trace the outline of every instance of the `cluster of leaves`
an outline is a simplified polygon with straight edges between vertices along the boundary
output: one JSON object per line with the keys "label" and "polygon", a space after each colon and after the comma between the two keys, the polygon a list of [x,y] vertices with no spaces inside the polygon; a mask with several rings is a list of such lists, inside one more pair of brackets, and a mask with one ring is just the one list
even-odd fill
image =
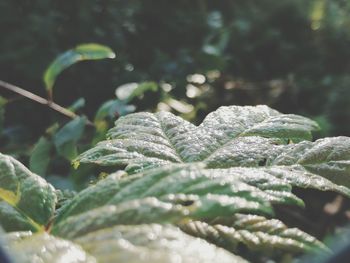
{"label": "cluster of leaves", "polygon": [[337,192],[347,198],[350,194],[349,168],[350,164],[350,137],[326,138],[311,142],[311,132],[319,128],[315,122],[297,115],[282,114],[266,106],[230,106],[220,108],[207,116],[200,126],[196,126],[168,112],[150,113],[143,112],[131,114],[120,118],[108,133],[108,139],[82,154],[74,162],[75,167],[89,163],[117,171],[68,199],[39,176],[34,174],[13,158],[0,154],[0,222],[6,232],[5,239],[7,252],[21,262],[30,262],[39,258],[44,262],[54,262],[65,257],[66,262],[154,262],[264,262],[268,260],[283,261],[314,250],[329,254],[330,250],[314,237],[296,228],[289,228],[274,215],[274,206],[303,207],[305,202],[292,192],[293,187]]}
{"label": "cluster of leaves", "polygon": [[[56,121],[47,128],[44,135],[40,137],[33,147],[29,154],[27,154],[22,144],[17,155],[29,155],[28,161],[30,169],[34,172],[46,177],[46,179],[62,189],[67,189],[80,188],[90,179],[87,176],[81,177],[74,170],[70,169],[70,162],[77,157],[78,153],[94,144],[104,138],[107,131],[112,125],[115,118],[129,113],[135,111],[136,106],[130,103],[136,98],[142,98],[146,92],[158,92],[158,85],[153,82],[131,83],[123,85],[117,88],[115,92],[116,98],[107,101],[102,104],[94,115],[93,121],[90,121],[85,115],[79,116],[78,114],[85,105],[85,98],[78,98],[70,107],[65,108],[53,102],[54,87],[58,76],[71,66],[81,61],[90,60],[99,60],[109,58],[115,58],[115,54],[109,47],[94,43],[82,44],[59,55],[49,66],[43,74],[43,80],[47,94],[47,105],[56,104],[51,107],[58,112],[74,119],[63,124],[59,121]],[[6,142],[2,150],[6,152],[10,152],[16,156],[16,152],[12,149],[13,143],[9,140],[8,136],[15,137],[12,133],[14,131],[7,131],[1,127],[5,110],[5,106],[8,101],[0,97],[0,137]],[[73,174],[73,177],[67,177],[66,174]],[[54,166],[68,167],[59,169]]]}
{"label": "cluster of leaves", "polygon": [[[66,189],[81,188],[90,178],[86,176],[82,177],[69,167],[62,169],[55,169],[54,165],[65,167],[83,150],[89,148],[100,140],[104,139],[107,131],[113,124],[113,120],[119,117],[135,111],[137,106],[131,103],[136,102],[140,108],[140,102],[148,94],[154,95],[158,93],[159,97],[153,101],[160,102],[158,108],[169,110],[174,109],[185,114],[192,112],[193,106],[177,100],[167,94],[170,84],[159,85],[154,82],[146,82],[134,83],[127,83],[116,88],[115,93],[115,98],[105,102],[99,107],[94,115],[93,121],[91,121],[84,115],[80,116],[76,114],[81,112],[85,105],[85,100],[83,97],[76,100],[70,107],[66,108],[56,105],[52,108],[56,110],[60,113],[74,119],[63,124],[57,120],[47,128],[43,136],[40,137],[29,153],[23,150],[23,144],[18,151],[18,155],[29,155],[28,161],[30,169],[34,172],[46,176],[48,173],[47,179],[58,187]],[[81,61],[92,60],[99,60],[109,58],[115,58],[115,54],[109,47],[94,43],[82,44],[59,55],[48,67],[43,75],[43,80],[47,94],[47,104],[53,103],[54,86],[59,75],[69,67]],[[6,142],[2,151],[15,154],[15,150],[11,149],[13,145],[7,136],[11,136],[16,142],[16,139],[11,130],[6,132],[1,126],[5,110],[7,100],[0,97],[0,137]],[[72,174],[76,176],[67,178],[66,174]],[[196,74],[192,76],[196,79]]]}

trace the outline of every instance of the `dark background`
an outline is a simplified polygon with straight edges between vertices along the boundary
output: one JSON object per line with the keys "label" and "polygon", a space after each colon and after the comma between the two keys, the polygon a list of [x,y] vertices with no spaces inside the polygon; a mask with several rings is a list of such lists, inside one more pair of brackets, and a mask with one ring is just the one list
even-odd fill
{"label": "dark background", "polygon": [[[96,0],[46,1],[34,0],[0,1],[0,79],[13,83],[38,94],[44,95],[42,76],[44,70],[58,54],[81,43],[96,42],[110,46],[117,53],[117,59],[112,61],[87,62],[70,68],[59,77],[55,89],[55,100],[63,105],[69,105],[79,97],[85,97],[87,102],[84,112],[91,116],[100,104],[113,96],[115,88],[124,83],[145,81],[170,82],[175,88],[170,92],[175,98],[186,100],[196,106],[201,102],[201,106],[197,113],[197,122],[210,111],[221,105],[267,104],[285,113],[298,113],[317,119],[325,129],[323,135],[350,135],[350,126],[348,122],[350,114],[350,91],[348,86],[350,82],[350,31],[349,2],[340,0],[311,0],[307,1],[293,0],[276,1],[272,0],[207,1],[163,0],[136,1]],[[18,98],[6,106],[5,126],[24,126],[28,136],[37,137],[57,116],[33,102]],[[206,74],[213,70],[220,72],[220,77],[207,84],[206,91],[209,95],[204,94],[196,98],[186,98],[186,75],[196,73]],[[158,102],[153,97],[142,103],[144,109],[154,109]],[[12,96],[0,90],[2,96]]]}

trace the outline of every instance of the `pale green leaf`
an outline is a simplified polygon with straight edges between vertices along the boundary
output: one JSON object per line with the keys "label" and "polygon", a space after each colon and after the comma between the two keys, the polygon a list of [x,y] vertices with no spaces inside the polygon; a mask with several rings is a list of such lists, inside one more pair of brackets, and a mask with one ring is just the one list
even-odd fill
{"label": "pale green leaf", "polygon": [[82,246],[87,252],[95,257],[99,262],[122,263],[126,262],[131,263],[139,263],[143,262],[162,263],[166,262],[173,263],[181,262],[184,263],[200,263],[213,262],[242,263],[247,261],[224,250],[208,243],[204,240],[192,237],[184,233],[175,227],[167,225],[161,225],[152,224],[148,225],[139,225],[135,226],[123,225],[104,229],[87,234],[74,240],[74,241]]}
{"label": "pale green leaf", "polygon": [[32,234],[27,232],[23,233],[12,233],[5,237],[7,240],[7,249],[10,254],[14,255],[17,263],[59,263],[63,262],[68,263],[97,263],[96,259],[88,254],[78,245],[72,242],[55,237],[45,233]]}
{"label": "pale green leaf", "polygon": [[124,101],[129,102],[136,97],[140,97],[144,95],[147,91],[156,92],[158,89],[158,85],[154,82],[143,82],[141,83],[129,83],[119,86],[116,90],[116,95],[119,100],[123,100]]}
{"label": "pale green leaf", "polygon": [[225,248],[233,252],[238,252],[240,243],[252,250],[259,251],[264,254],[273,254],[274,250],[289,252],[299,254],[308,251],[317,249],[327,252],[331,251],[327,247],[315,238],[296,228],[289,228],[280,221],[276,219],[267,219],[261,216],[253,215],[236,214],[234,217],[230,218],[228,222],[218,220],[210,224],[204,222],[194,221],[183,224],[181,224],[181,229],[187,233],[207,240],[217,245]]}
{"label": "pale green leaf", "polygon": [[[148,113],[137,113],[128,115],[116,121],[116,126],[110,130],[108,135],[110,139],[99,144],[94,148],[81,155],[76,162],[96,163],[100,165],[129,165],[138,164],[143,167],[147,165],[177,162],[187,162],[202,161],[211,157],[242,136],[261,136],[274,138],[303,140],[311,138],[311,131],[318,127],[313,121],[294,115],[284,115],[265,106],[247,107],[230,106],[220,108],[216,111],[208,115],[200,126],[196,126],[167,112],[162,112],[154,114]],[[283,142],[276,139],[271,139],[270,144],[278,144]]]}
{"label": "pale green leaf", "polygon": [[[268,167],[283,166],[285,170],[290,169],[289,178],[295,170],[301,175],[316,178],[324,177],[336,184],[350,187],[350,137],[338,137],[321,139],[314,142],[307,141],[311,135],[311,131],[316,129],[317,125],[312,121],[300,116],[282,114],[265,106],[247,107],[229,106],[231,107],[222,107],[207,116],[201,125],[195,126],[169,113],[162,112],[154,114],[148,113],[141,113],[131,114],[120,119],[116,122],[116,126],[109,131],[109,140],[101,142],[96,146],[78,157],[75,163],[93,163],[104,166],[126,167],[127,172],[132,173],[145,169],[172,163],[181,163],[202,162],[209,168],[256,167]],[[286,144],[288,140],[299,143]],[[333,190],[329,186],[327,190]]]}
{"label": "pale green leaf", "polygon": [[46,70],[43,77],[45,84],[47,90],[51,93],[56,79],[59,74],[64,70],[70,66],[78,62],[86,60],[97,60],[109,58],[115,58],[115,54],[109,47],[93,43],[88,44],[83,44],[78,46],[63,53],[56,58],[50,65]]}
{"label": "pale green leaf", "polygon": [[24,165],[12,158],[12,157],[0,154],[0,222],[6,231],[25,230],[31,230],[36,231],[43,230],[53,215],[55,207],[56,199],[54,188],[43,179],[29,171]]}
{"label": "pale green leaf", "polygon": [[71,239],[93,231],[117,225],[133,225],[149,223],[172,223],[180,221],[189,216],[190,212],[188,208],[180,205],[175,205],[163,202],[153,197],[147,197],[149,198],[124,202],[118,205],[106,205],[80,214],[76,216],[72,216],[58,224],[56,224],[53,230],[53,233],[65,238]]}
{"label": "pale green leaf", "polygon": [[251,185],[234,177],[218,176],[206,173],[200,166],[194,165],[175,165],[154,169],[141,174],[121,178],[112,175],[101,181],[94,186],[90,187],[76,195],[69,204],[63,207],[56,222],[59,222],[65,218],[108,204],[116,205],[128,201],[140,199],[148,197],[156,197],[163,201],[182,205],[195,204],[191,216],[197,218],[209,218],[215,216],[229,216],[238,212],[251,212],[267,214],[271,213],[271,208],[268,201],[276,203],[302,204],[302,201],[290,193],[291,188],[287,185],[281,182],[279,188],[272,184],[273,193],[268,193],[267,186],[262,190],[252,184]]}

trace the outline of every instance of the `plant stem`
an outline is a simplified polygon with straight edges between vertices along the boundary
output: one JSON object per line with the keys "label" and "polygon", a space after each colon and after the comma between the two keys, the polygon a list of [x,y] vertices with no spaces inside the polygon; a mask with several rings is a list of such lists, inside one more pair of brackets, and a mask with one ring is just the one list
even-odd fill
{"label": "plant stem", "polygon": [[52,109],[68,117],[73,119],[77,117],[78,117],[78,115],[71,111],[53,102],[46,99],[26,90],[19,87],[11,84],[4,81],[0,80],[0,86],[11,91],[21,95],[34,101],[41,104],[46,105]]}

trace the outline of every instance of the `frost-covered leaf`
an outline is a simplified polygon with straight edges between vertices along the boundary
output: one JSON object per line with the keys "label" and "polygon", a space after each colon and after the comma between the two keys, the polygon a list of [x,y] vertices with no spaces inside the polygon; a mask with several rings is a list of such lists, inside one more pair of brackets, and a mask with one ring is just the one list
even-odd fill
{"label": "frost-covered leaf", "polygon": [[68,217],[105,205],[117,205],[128,201],[140,199],[148,197],[155,197],[165,202],[183,205],[194,204],[194,209],[191,214],[195,217],[200,218],[216,217],[220,215],[227,216],[242,211],[248,212],[251,211],[267,214],[271,213],[271,208],[268,201],[275,203],[302,204],[302,201],[289,192],[291,189],[289,185],[281,181],[279,187],[275,184],[271,184],[271,193],[267,193],[268,185],[262,190],[252,184],[247,183],[233,176],[229,177],[222,174],[208,173],[199,165],[175,165],[152,169],[142,173],[120,178],[116,175],[111,175],[105,179],[79,193],[70,203],[63,208],[56,222]]}
{"label": "frost-covered leaf", "polygon": [[[274,254],[285,251],[299,253],[314,249],[328,250],[314,238],[297,229],[289,229],[278,220],[264,218],[258,215],[271,215],[270,204],[304,205],[302,201],[291,192],[292,187],[311,188],[326,191],[334,191],[350,197],[350,138],[346,137],[327,138],[311,142],[311,132],[318,128],[317,124],[306,118],[294,115],[284,115],[265,106],[247,107],[230,106],[220,108],[206,117],[200,126],[196,126],[170,113],[136,113],[120,118],[108,134],[109,139],[100,143],[92,149],[79,156],[75,163],[94,163],[98,165],[125,169],[129,175],[122,177],[111,176],[79,194],[63,208],[57,219],[58,227],[53,230],[66,235],[73,234],[78,235],[103,228],[105,219],[97,212],[100,206],[113,207],[115,217],[106,226],[120,226],[125,223],[117,216],[123,212],[119,207],[128,207],[131,215],[138,215],[140,207],[135,206],[135,212],[127,204],[140,204],[149,198],[173,208],[179,207],[184,214],[176,214],[173,221],[162,220],[163,215],[156,218],[145,217],[146,222],[138,221],[138,223],[172,223],[180,226],[187,232],[238,253],[238,244],[244,244],[248,249],[269,251]],[[80,228],[79,224],[90,209],[95,209],[94,220]],[[69,222],[78,227],[76,232],[68,227]],[[130,225],[134,221],[130,215]]]}
{"label": "frost-covered leaf", "polygon": [[[195,126],[180,118],[168,113],[162,112],[153,114],[149,113],[136,113],[121,118],[116,122],[116,126],[109,131],[109,140],[101,142],[96,146],[78,157],[75,163],[93,163],[104,166],[126,167],[127,172],[131,173],[148,168],[174,163],[181,163],[202,162],[209,168],[254,167],[273,167],[277,166],[290,167],[292,171],[303,171],[311,176],[319,175],[328,179],[334,183],[350,187],[350,137],[338,137],[321,139],[314,142],[307,141],[310,137],[311,131],[318,127],[313,121],[294,115],[284,115],[265,106],[247,107],[229,106],[231,107],[222,107],[207,116],[201,125]],[[289,140],[300,143],[285,144]]]}
{"label": "frost-covered leaf", "polygon": [[181,229],[187,233],[207,240],[231,251],[238,252],[240,243],[246,245],[249,249],[259,251],[265,254],[270,254],[274,251],[283,251],[295,253],[302,253],[308,251],[318,249],[329,253],[329,249],[315,238],[296,228],[289,228],[280,221],[276,219],[267,219],[261,216],[252,215],[237,214],[226,222],[223,220],[209,224],[204,222],[194,221],[186,223],[181,225]]}
{"label": "frost-covered leaf", "polygon": [[54,237],[46,233],[40,233],[32,235],[30,232],[16,232],[8,235],[5,239],[7,239],[7,245],[6,247],[9,253],[13,255],[18,263],[58,263],[62,262],[69,263],[97,263],[96,259],[85,252],[80,246],[69,241]]}
{"label": "frost-covered leaf", "polygon": [[133,225],[149,223],[172,223],[180,221],[191,213],[189,209],[180,205],[175,205],[163,202],[153,197],[143,199],[124,202],[119,205],[106,205],[80,214],[76,216],[72,216],[62,222],[54,227],[53,232],[65,238],[74,238],[93,231],[117,225],[124,225],[126,224]]}
{"label": "frost-covered leaf", "polygon": [[[301,205],[302,201],[291,193],[291,184],[301,187],[311,187],[342,191],[348,195],[347,188],[334,185],[326,179],[318,176],[300,175],[298,180],[292,177],[288,169],[283,167],[271,168],[251,168],[239,167],[228,169],[207,169],[200,165],[191,164],[185,165],[179,164],[148,170],[143,173],[127,176],[112,175],[78,194],[69,204],[62,208],[62,212],[56,221],[56,225],[52,232],[65,238],[73,238],[97,230],[118,225],[133,225],[149,223],[172,223],[187,227],[187,222],[192,220],[193,227],[207,226],[208,235],[215,232],[218,240],[207,238],[208,241],[221,245],[219,241],[233,247],[242,242],[247,244],[249,248],[256,249],[273,248],[277,251],[301,252],[317,247],[322,247],[321,243],[305,233],[296,229],[289,229],[277,220],[271,220],[255,215],[259,213],[269,213],[268,207],[264,207],[262,199],[274,203]],[[194,231],[185,230],[195,236],[205,238],[201,234]],[[242,212],[255,214],[246,217],[237,214]]]}
{"label": "frost-covered leaf", "polygon": [[[117,120],[116,126],[109,131],[110,140],[102,142],[79,157],[76,162],[88,162],[103,165],[130,165],[135,164],[151,166],[161,164],[175,162],[187,162],[202,161],[222,149],[234,139],[245,136],[262,136],[272,138],[300,140],[311,138],[311,131],[317,128],[317,124],[306,118],[295,115],[284,115],[266,106],[247,107],[232,106],[220,108],[216,111],[208,115],[200,126],[196,126],[168,112],[150,113],[137,113],[126,116]],[[279,140],[274,139],[273,144]]]}
{"label": "frost-covered leaf", "polygon": [[23,165],[12,157],[0,154],[0,223],[6,231],[29,230],[36,231],[43,230],[53,215],[56,201],[56,197],[54,188],[39,176],[32,173]]}
{"label": "frost-covered leaf", "polygon": [[320,139],[313,143],[307,142],[303,142],[295,145],[291,145],[271,162],[276,165],[291,165],[295,163],[303,167],[308,171],[315,174],[318,174],[337,184],[344,185],[350,188],[350,137],[339,136],[341,137],[335,137]]}
{"label": "frost-covered leaf", "polygon": [[99,262],[122,263],[122,262],[135,263],[144,262],[161,263],[165,262],[174,263],[180,262],[185,263],[204,263],[208,262],[246,263],[247,261],[224,250],[208,243],[202,239],[194,238],[186,234],[175,227],[167,225],[161,225],[152,224],[148,225],[139,225],[135,226],[123,225],[96,231],[73,240],[82,246],[87,252],[95,257]]}
{"label": "frost-covered leaf", "polygon": [[307,188],[311,188],[323,191],[334,191],[346,196],[350,197],[350,189],[344,186],[338,185],[325,178],[312,173],[308,171],[303,167],[299,165],[294,165],[290,166],[276,166],[256,168],[241,167],[237,167],[225,169],[203,169],[202,172],[213,176],[234,177],[258,188],[268,193],[280,195],[283,188],[286,190],[286,196],[291,187]]}
{"label": "frost-covered leaf", "polygon": [[16,256],[16,262],[21,263],[53,263],[57,262],[74,263],[122,263],[126,262],[130,263],[167,262],[171,263],[184,262],[198,263],[213,262],[248,263],[243,258],[236,256],[201,239],[195,238],[186,234],[177,228],[169,225],[145,224],[139,225],[123,225],[94,231],[70,241],[52,236],[46,233],[36,234],[33,235],[29,232],[16,232],[6,235],[7,244],[6,248],[9,253]]}

